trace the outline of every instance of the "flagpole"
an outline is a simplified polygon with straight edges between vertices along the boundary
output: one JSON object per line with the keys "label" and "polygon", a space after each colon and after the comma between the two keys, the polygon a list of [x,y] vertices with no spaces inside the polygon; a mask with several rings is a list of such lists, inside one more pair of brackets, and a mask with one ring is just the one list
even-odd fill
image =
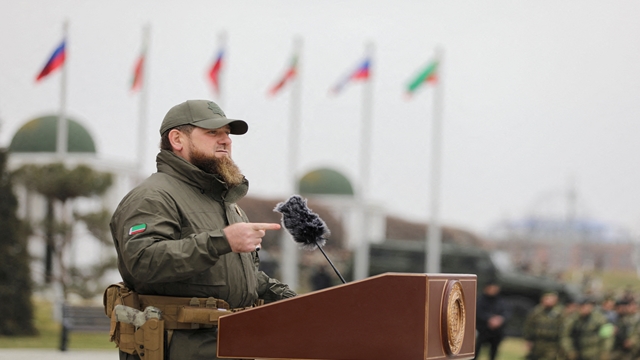
{"label": "flagpole", "polygon": [[426,264],[425,267],[427,273],[439,273],[441,268],[441,252],[442,234],[439,221],[440,199],[440,183],[442,135],[443,97],[443,49],[439,46],[435,48],[435,59],[437,66],[437,80],[434,88],[433,99],[432,143],[431,158],[430,210],[431,218],[428,227]]}
{"label": "flagpole", "polygon": [[356,281],[368,277],[369,263],[369,220],[366,203],[367,194],[369,186],[372,130],[373,126],[372,119],[373,95],[373,63],[374,45],[370,41],[365,47],[366,57],[370,62],[368,79],[363,83],[362,90],[361,139],[360,156],[360,188],[356,198],[361,212],[361,227],[359,243],[357,247],[354,262],[354,277]]}
{"label": "flagpole", "polygon": [[[290,187],[293,193],[297,194],[299,190],[297,175],[299,156],[299,141],[301,117],[301,61],[302,39],[299,37],[295,37],[293,45],[294,55],[297,59],[295,76],[292,81],[290,104],[289,148],[288,171],[288,176],[291,182]],[[298,289],[298,259],[299,255],[296,243],[288,232],[282,231],[283,236],[281,241],[281,245],[283,250],[282,267],[282,280],[293,289]]]}
{"label": "flagpole", "polygon": [[142,69],[140,89],[139,104],[138,134],[137,149],[137,182],[141,182],[144,173],[143,168],[145,157],[146,140],[147,136],[146,132],[147,116],[148,92],[147,80],[148,72],[148,56],[150,27],[149,23],[143,27],[142,42]]}
{"label": "flagpole", "polygon": [[67,74],[68,52],[67,45],[68,29],[69,23],[67,19],[63,24],[63,38],[65,49],[65,59],[62,65],[61,73],[60,94],[60,107],[57,125],[57,130],[56,153],[60,161],[63,161],[66,156],[68,149],[68,124],[66,114],[67,88]]}

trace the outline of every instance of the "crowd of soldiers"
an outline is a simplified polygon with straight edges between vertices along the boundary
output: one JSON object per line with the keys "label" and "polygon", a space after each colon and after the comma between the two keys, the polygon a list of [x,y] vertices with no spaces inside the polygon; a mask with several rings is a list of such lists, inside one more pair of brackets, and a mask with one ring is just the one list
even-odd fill
{"label": "crowd of soldiers", "polygon": [[640,359],[640,317],[636,300],[630,296],[625,296],[618,298],[608,298],[598,303],[592,298],[587,297],[580,300],[562,305],[558,303],[558,295],[553,292],[547,292],[542,297],[540,302],[529,314],[526,320],[523,331],[528,350],[528,359],[533,360],[623,360]]}

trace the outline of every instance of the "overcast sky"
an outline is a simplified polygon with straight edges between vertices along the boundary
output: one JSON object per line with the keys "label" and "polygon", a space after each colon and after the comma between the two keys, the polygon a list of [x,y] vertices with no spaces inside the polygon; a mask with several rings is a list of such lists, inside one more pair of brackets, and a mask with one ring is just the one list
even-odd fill
{"label": "overcast sky", "polygon": [[271,99],[266,92],[281,74],[289,60],[295,35],[304,41],[301,59],[302,102],[300,172],[331,166],[358,183],[362,84],[350,83],[338,97],[327,95],[331,86],[362,59],[366,42],[374,43],[373,77],[374,95],[371,167],[368,198],[392,214],[423,222],[429,218],[429,175],[433,88],[423,87],[410,101],[404,98],[404,88],[412,76],[431,59],[438,44],[445,50],[442,77],[444,92],[441,216],[444,223],[484,233],[501,220],[522,218],[534,212],[561,216],[566,209],[565,194],[572,185],[578,193],[578,213],[640,233],[640,161],[640,2],[634,1],[249,1],[0,1],[0,120],[0,146],[8,146],[13,133],[29,119],[59,111],[60,71],[37,84],[33,80],[61,39],[63,21],[68,18],[68,114],[82,123],[94,137],[100,158],[133,163],[135,159],[139,97],[128,90],[134,63],[140,51],[143,24],[151,24],[148,77],[148,131],[144,172],[154,172],[160,123],[168,108],[187,99],[215,99],[205,75],[218,49],[218,33],[228,33],[228,53],[222,105],[228,116],[247,120],[250,133],[234,139],[234,157],[251,182],[250,195],[283,198],[291,194],[287,173],[290,88]]}

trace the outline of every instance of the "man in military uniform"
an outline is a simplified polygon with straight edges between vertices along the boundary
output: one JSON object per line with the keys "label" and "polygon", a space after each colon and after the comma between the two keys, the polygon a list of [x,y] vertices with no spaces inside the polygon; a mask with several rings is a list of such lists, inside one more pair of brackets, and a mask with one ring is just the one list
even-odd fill
{"label": "man in military uniform", "polygon": [[523,332],[524,337],[528,351],[527,359],[534,360],[556,360],[560,346],[560,336],[562,328],[562,307],[558,303],[558,293],[550,291],[542,295],[540,302],[530,313],[525,321]]}
{"label": "man in military uniform", "polygon": [[570,317],[564,325],[561,338],[561,343],[562,349],[568,360],[608,360],[613,343],[613,326],[600,311],[595,310],[595,301],[591,299],[583,299],[580,303],[577,313]]}
{"label": "man in military uniform", "polygon": [[[252,307],[259,299],[269,302],[291,297],[297,294],[288,287],[258,270],[259,261],[258,252],[265,230],[279,230],[280,224],[250,223],[245,214],[236,203],[248,192],[248,183],[231,158],[232,142],[229,134],[238,135],[246,133],[249,125],[243,120],[228,119],[216,103],[204,100],[190,100],[170,108],[160,127],[161,149],[157,157],[157,171],[125,196],[114,213],[110,226],[118,257],[118,267],[126,288],[139,295],[141,306],[158,306],[169,317],[186,304],[216,309],[221,307],[236,308]],[[171,360],[186,359],[216,359],[217,326],[186,323],[174,325],[166,334],[165,352]],[[137,359],[141,350],[125,352],[120,345],[120,359]]]}
{"label": "man in military uniform", "polygon": [[611,358],[611,360],[632,360],[640,349],[640,330],[638,321],[631,309],[631,300],[627,299],[617,300],[615,304],[615,310],[617,314],[615,324],[615,331],[613,348]]}

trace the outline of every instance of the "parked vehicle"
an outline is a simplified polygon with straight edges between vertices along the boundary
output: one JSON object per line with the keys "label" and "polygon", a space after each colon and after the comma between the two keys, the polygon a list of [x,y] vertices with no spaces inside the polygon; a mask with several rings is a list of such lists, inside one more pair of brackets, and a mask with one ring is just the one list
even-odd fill
{"label": "parked vehicle", "polygon": [[[497,281],[501,286],[501,292],[511,307],[512,315],[507,327],[507,335],[512,336],[521,336],[524,320],[531,309],[538,303],[541,296],[545,291],[553,290],[558,293],[561,301],[579,298],[579,292],[572,287],[549,277],[536,276],[518,271],[512,267],[504,253],[496,252],[490,252],[482,248],[443,243],[441,249],[441,273],[453,273],[476,274],[478,278],[478,294],[489,279]],[[382,243],[370,245],[369,276],[389,272],[425,273],[426,242],[407,240],[388,240]]]}

